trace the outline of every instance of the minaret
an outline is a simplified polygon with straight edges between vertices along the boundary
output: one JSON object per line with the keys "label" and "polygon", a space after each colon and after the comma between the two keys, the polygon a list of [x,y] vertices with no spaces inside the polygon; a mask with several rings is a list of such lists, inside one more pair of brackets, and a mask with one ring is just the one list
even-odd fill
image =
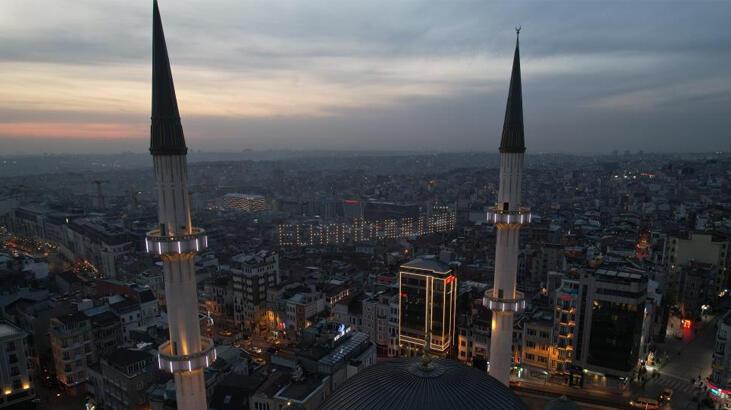
{"label": "minaret", "polygon": [[[513,361],[512,348],[513,317],[515,313],[520,312],[525,309],[525,299],[521,292],[516,291],[519,229],[525,224],[530,223],[531,216],[528,208],[521,207],[521,183],[525,148],[524,136],[519,48],[518,39],[516,45],[506,110],[500,147],[500,169],[498,198],[496,205],[487,212],[487,221],[496,225],[497,231],[495,267],[493,288],[486,291],[483,302],[492,312],[492,318],[489,371],[491,375],[507,386]],[[515,28],[518,35],[521,28]]]}
{"label": "minaret", "polygon": [[188,191],[186,146],[178,109],[170,66],[157,0],[153,2],[153,51],[151,132],[150,151],[153,156],[155,177],[158,193],[158,210],[159,228],[147,233],[146,246],[148,252],[160,256],[163,262],[165,290],[170,340],[159,346],[158,363],[160,368],[174,374],[178,409],[202,410],[207,409],[203,370],[217,358],[215,348],[211,339],[201,338],[194,261],[196,253],[207,246],[207,238],[203,229],[192,227]]}

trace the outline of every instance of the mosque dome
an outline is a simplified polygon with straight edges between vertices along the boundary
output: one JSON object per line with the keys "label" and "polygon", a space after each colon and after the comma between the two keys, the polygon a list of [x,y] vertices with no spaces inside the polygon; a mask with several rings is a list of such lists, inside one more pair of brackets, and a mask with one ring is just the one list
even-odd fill
{"label": "mosque dome", "polygon": [[482,371],[451,360],[435,359],[425,363],[417,359],[398,359],[374,365],[361,371],[336,390],[321,408],[326,410],[343,409],[423,410],[434,409],[527,409],[526,405],[508,388],[492,377]]}

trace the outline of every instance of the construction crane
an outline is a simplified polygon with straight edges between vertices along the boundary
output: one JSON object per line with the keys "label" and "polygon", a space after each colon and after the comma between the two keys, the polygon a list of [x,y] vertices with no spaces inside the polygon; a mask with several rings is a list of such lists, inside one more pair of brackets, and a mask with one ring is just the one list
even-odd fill
{"label": "construction crane", "polygon": [[98,209],[105,209],[105,203],[103,194],[102,189],[102,184],[111,182],[107,180],[94,180],[92,181],[96,186],[97,193],[96,204]]}

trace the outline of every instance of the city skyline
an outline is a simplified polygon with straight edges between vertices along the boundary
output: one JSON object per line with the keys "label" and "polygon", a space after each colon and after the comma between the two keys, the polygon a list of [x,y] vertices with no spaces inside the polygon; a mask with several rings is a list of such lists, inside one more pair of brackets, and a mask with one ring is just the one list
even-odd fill
{"label": "city skyline", "polygon": [[[523,35],[529,40],[524,51],[527,131],[534,137],[531,152],[591,153],[618,150],[674,152],[726,151],[729,120],[722,112],[731,96],[726,68],[731,55],[722,21],[730,5],[705,1],[700,8],[677,2],[661,10],[652,2],[638,5],[561,2],[553,6],[539,1],[524,5],[460,3],[454,4],[401,3],[396,5],[350,3],[336,9],[327,1],[303,6],[288,2],[258,8],[257,3],[219,1],[204,5],[184,1],[168,8],[174,71],[181,88],[179,98],[191,150],[226,151],[281,149],[493,151],[499,136],[511,55],[505,46],[517,23],[524,27]],[[147,2],[98,4],[92,2],[58,6],[51,3],[41,6],[10,2],[0,34],[3,60],[0,64],[0,149],[6,153],[47,152],[51,153],[140,151],[147,136],[149,90],[149,33],[145,30]]]}
{"label": "city skyline", "polygon": [[505,2],[303,2],[283,0],[261,7],[253,1],[140,0],[149,7],[138,15],[137,4],[80,0],[60,6],[50,0],[14,1],[0,15],[0,331],[0,409],[259,410],[627,409],[731,409],[731,148],[725,135],[731,120],[723,110],[731,100],[724,12],[731,7],[720,3],[559,1]]}

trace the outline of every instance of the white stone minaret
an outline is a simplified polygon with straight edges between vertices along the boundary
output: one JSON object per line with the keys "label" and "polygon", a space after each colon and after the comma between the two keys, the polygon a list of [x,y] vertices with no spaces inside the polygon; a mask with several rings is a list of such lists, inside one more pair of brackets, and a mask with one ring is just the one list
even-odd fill
{"label": "white stone minaret", "polygon": [[[489,356],[489,374],[508,386],[513,359],[512,346],[512,338],[514,314],[525,309],[525,301],[522,293],[516,290],[519,230],[522,225],[529,223],[531,218],[529,210],[521,206],[521,186],[525,148],[522,106],[522,97],[519,52],[519,45],[517,40],[516,45],[508,98],[500,147],[500,169],[498,198],[495,207],[490,209],[487,214],[488,222],[496,224],[497,229],[496,252],[493,288],[486,291],[483,302],[492,312],[491,342]],[[516,28],[518,35],[521,28]]]}
{"label": "white stone minaret", "polygon": [[170,340],[159,347],[158,363],[160,368],[173,373],[176,387],[177,409],[202,410],[207,408],[203,370],[216,359],[215,347],[210,339],[201,337],[194,260],[196,253],[207,246],[207,238],[203,230],[192,226],[188,191],[186,154],[187,149],[181,124],[157,0],[153,2],[153,67],[152,90],[151,141],[150,151],[153,156],[155,177],[158,193],[158,210],[159,228],[147,233],[146,244],[148,252],[160,256],[163,262],[164,277]]}

